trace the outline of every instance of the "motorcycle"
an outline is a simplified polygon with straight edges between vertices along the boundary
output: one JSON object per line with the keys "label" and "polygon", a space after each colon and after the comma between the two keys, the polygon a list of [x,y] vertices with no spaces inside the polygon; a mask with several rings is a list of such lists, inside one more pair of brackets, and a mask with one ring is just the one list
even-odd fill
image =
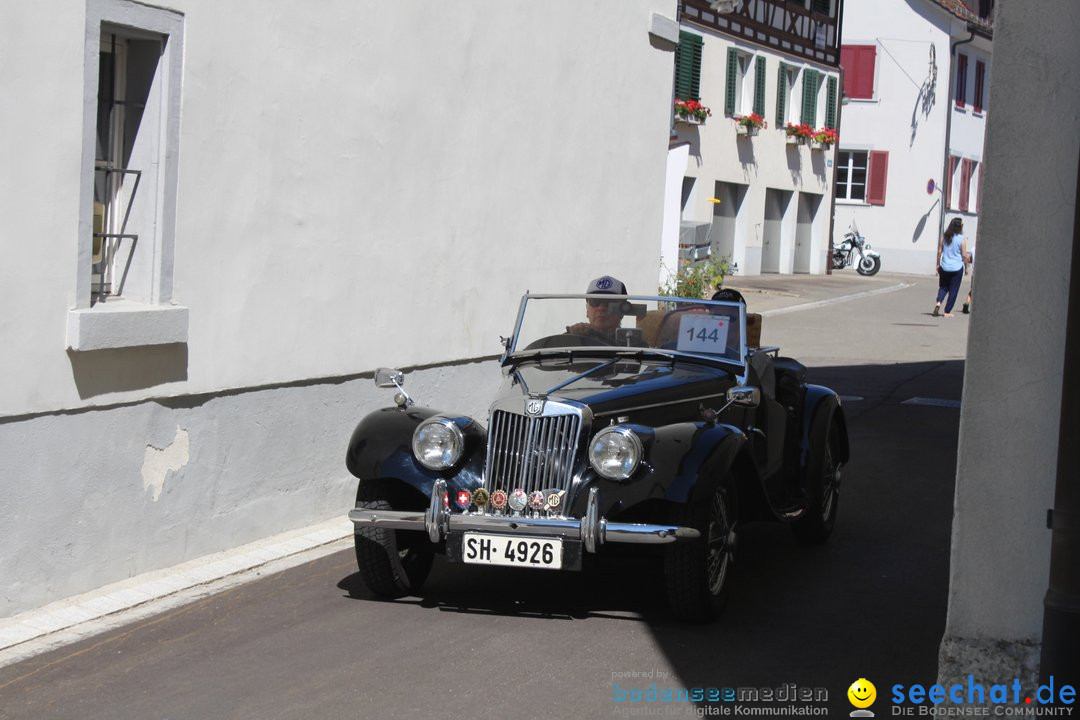
{"label": "motorcycle", "polygon": [[866,276],[872,276],[880,270],[881,262],[879,253],[871,249],[870,245],[858,231],[855,221],[853,219],[848,230],[844,235],[841,243],[833,247],[832,262],[833,269],[845,269],[854,263],[858,274]]}

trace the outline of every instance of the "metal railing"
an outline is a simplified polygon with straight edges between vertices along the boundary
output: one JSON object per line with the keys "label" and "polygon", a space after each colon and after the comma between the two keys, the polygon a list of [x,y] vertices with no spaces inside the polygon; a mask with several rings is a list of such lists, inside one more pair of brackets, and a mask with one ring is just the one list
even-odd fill
{"label": "metal railing", "polygon": [[[93,232],[93,238],[101,243],[101,258],[92,264],[92,273],[96,273],[99,279],[96,285],[91,287],[91,303],[104,301],[109,295],[120,296],[127,278],[138,239],[138,234],[126,232],[135,196],[141,180],[142,171],[105,165],[94,169],[96,173],[103,173],[107,201],[103,203],[104,208],[102,230]],[[118,232],[109,232],[114,225],[116,202],[123,188],[123,178],[128,175],[134,176],[134,182],[128,195],[126,207]],[[131,240],[124,266],[114,292],[113,283],[115,270],[114,262],[123,240]]]}

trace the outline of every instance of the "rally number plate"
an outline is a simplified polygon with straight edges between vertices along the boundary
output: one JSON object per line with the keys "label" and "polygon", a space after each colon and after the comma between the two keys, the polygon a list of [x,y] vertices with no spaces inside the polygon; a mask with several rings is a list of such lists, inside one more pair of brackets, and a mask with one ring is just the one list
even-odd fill
{"label": "rally number plate", "polygon": [[562,569],[562,540],[557,538],[526,538],[466,532],[462,544],[462,559],[465,563],[551,569]]}

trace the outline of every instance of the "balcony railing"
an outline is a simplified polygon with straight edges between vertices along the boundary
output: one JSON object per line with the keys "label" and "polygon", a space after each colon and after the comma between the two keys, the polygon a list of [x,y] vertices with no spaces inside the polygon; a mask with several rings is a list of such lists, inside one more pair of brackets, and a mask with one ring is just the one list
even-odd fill
{"label": "balcony railing", "polygon": [[826,14],[807,9],[802,3],[795,4],[789,0],[744,0],[736,12],[721,15],[710,9],[707,0],[682,0],[684,19],[704,27],[712,28],[760,45],[837,67],[840,59],[837,19]]}

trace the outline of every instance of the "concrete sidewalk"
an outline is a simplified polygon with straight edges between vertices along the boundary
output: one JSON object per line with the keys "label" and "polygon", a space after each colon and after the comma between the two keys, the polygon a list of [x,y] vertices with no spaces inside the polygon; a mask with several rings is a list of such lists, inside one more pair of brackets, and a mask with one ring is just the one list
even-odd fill
{"label": "concrete sidewalk", "polygon": [[[50,650],[284,569],[310,561],[351,546],[352,528],[342,507],[341,517],[313,526],[119,582],[21,614],[0,621],[0,667]],[[928,315],[937,278],[883,273],[866,279],[852,271],[841,271],[831,276],[792,275],[732,276],[724,285],[739,290],[746,297],[749,310],[767,316],[787,315],[783,325],[798,325],[796,313],[829,304],[849,303],[877,295],[897,293],[897,302],[911,304],[913,313],[925,305],[922,312]],[[794,341],[797,332],[784,332]]]}

